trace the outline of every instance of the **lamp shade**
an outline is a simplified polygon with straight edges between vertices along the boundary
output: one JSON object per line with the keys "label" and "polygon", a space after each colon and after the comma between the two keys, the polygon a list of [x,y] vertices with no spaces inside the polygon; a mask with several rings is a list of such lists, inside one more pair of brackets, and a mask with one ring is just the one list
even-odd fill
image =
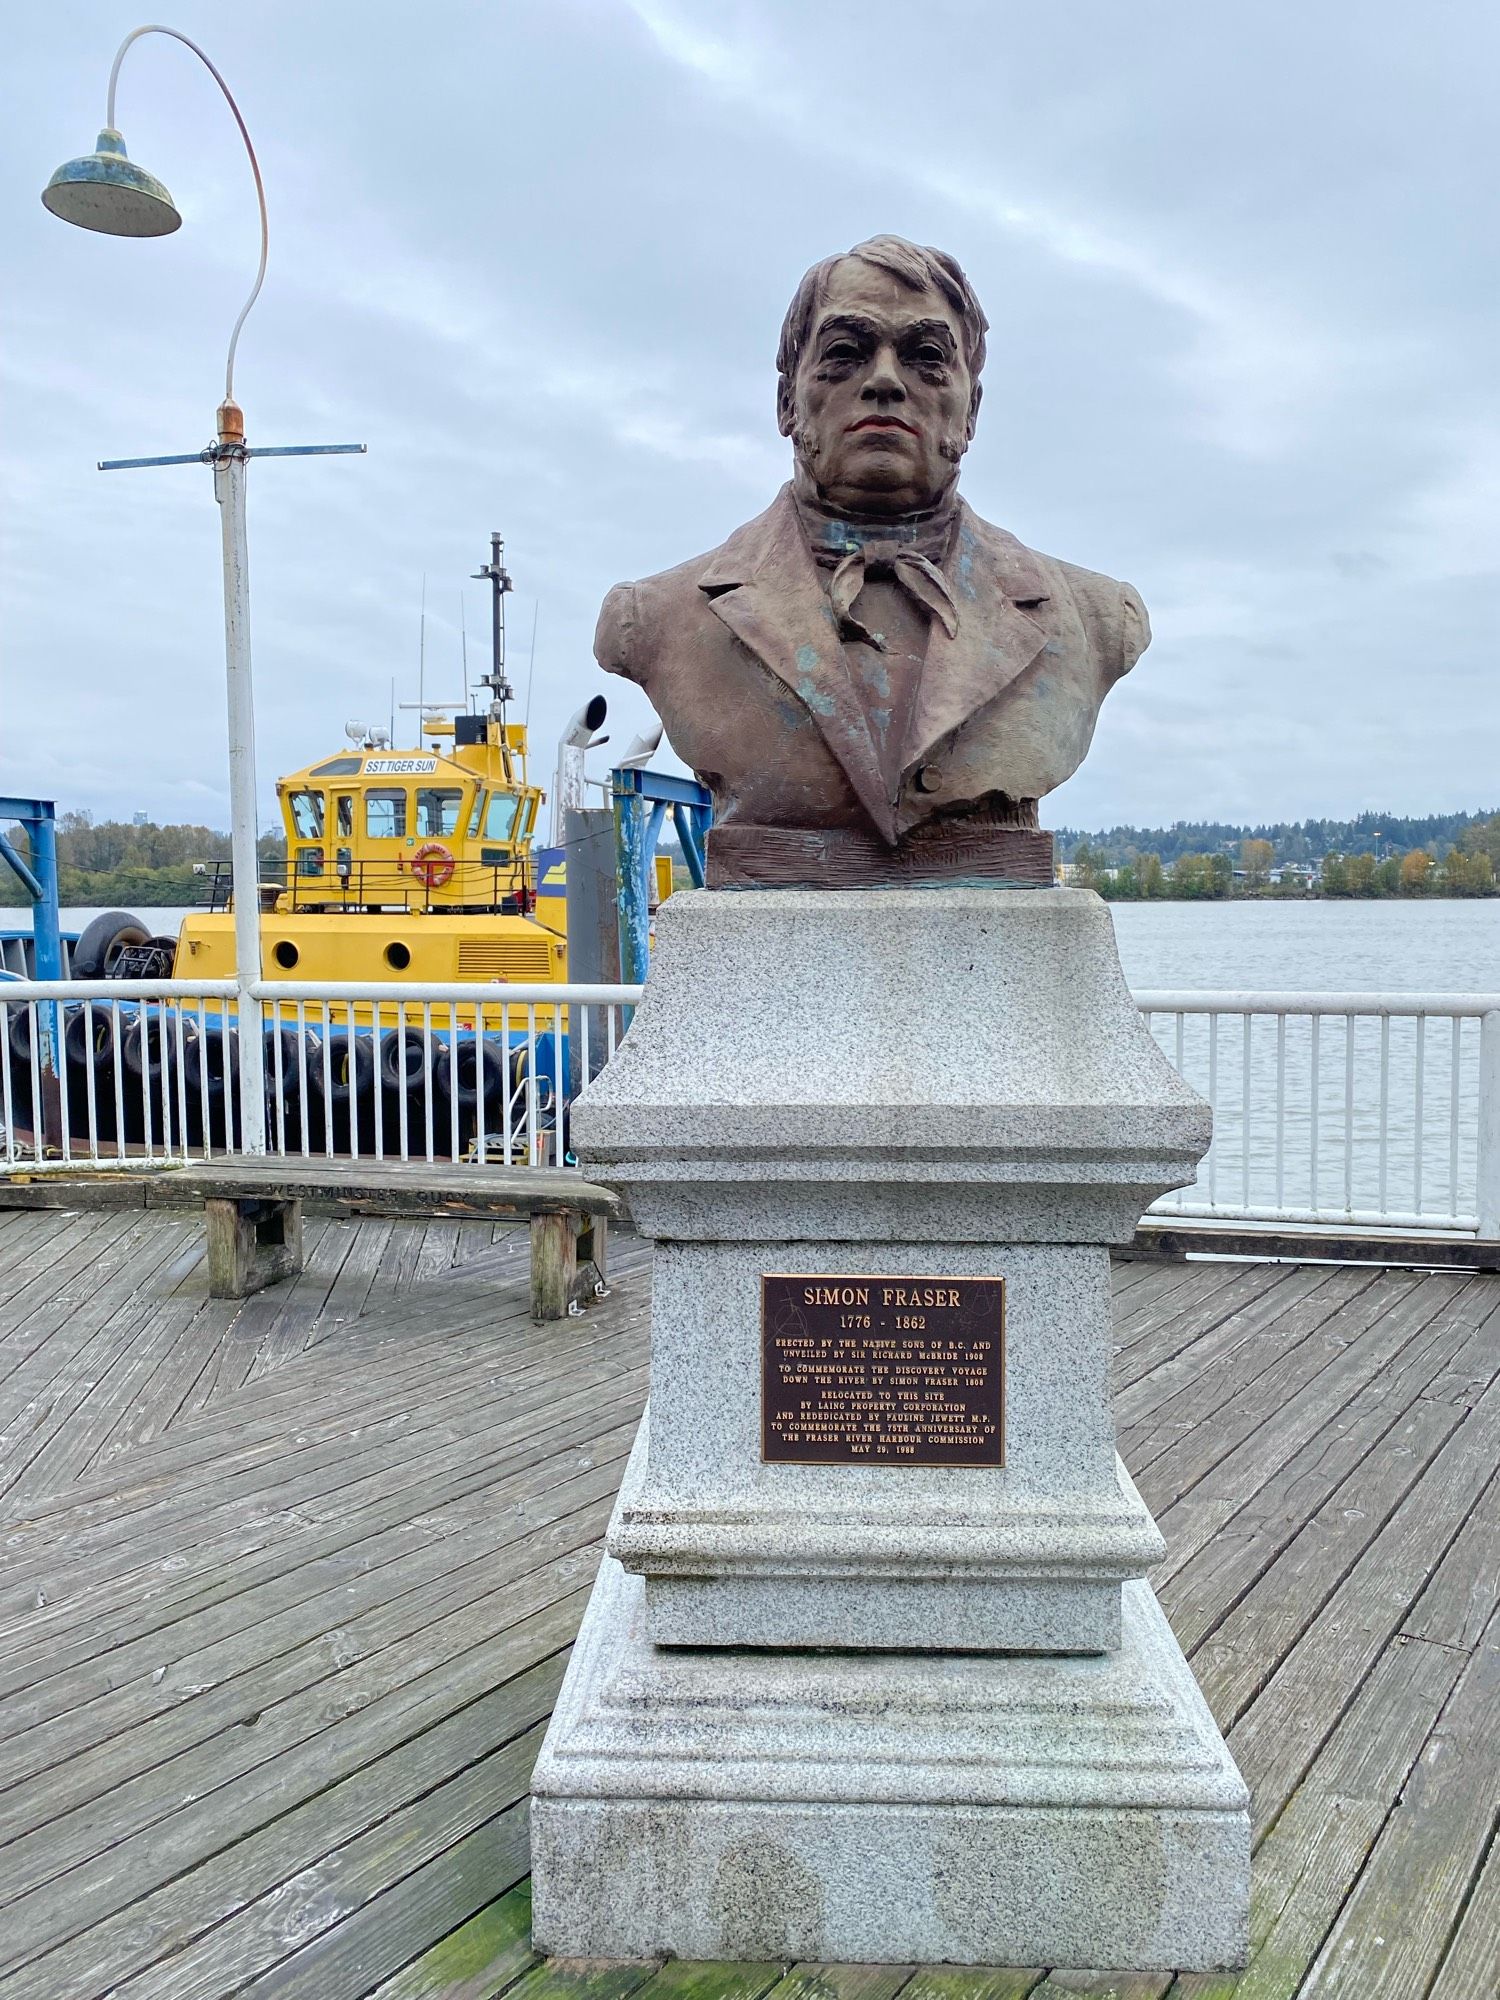
{"label": "lamp shade", "polygon": [[182,220],[165,185],[129,159],[120,133],[106,128],[99,133],[96,152],[67,162],[54,173],[41,197],[46,208],[61,219],[93,231],[128,237],[165,236],[179,228]]}

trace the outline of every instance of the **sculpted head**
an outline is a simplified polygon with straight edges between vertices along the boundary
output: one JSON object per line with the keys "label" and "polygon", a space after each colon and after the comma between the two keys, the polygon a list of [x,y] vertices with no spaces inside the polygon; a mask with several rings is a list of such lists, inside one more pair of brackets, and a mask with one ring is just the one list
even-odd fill
{"label": "sculpted head", "polygon": [[956,481],[959,462],[973,435],[979,402],[987,321],[961,269],[952,256],[893,236],[879,236],[816,265],[803,278],[783,323],[778,358],[778,426],[794,443],[797,483],[832,511],[852,517],[897,518],[939,505]]}

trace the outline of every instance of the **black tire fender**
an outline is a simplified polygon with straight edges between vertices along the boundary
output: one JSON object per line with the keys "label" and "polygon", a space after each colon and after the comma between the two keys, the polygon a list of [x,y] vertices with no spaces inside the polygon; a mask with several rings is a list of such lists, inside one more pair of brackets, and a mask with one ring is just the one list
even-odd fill
{"label": "black tire fender", "polygon": [[120,947],[148,943],[151,935],[139,918],[128,912],[116,910],[100,913],[86,925],[71,953],[72,976],[76,979],[103,979],[111,976],[110,967]]}

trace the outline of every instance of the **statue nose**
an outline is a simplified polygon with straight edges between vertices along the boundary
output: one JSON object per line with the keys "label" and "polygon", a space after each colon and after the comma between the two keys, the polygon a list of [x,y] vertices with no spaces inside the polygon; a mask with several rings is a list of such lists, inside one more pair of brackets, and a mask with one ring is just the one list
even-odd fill
{"label": "statue nose", "polygon": [[906,389],[893,355],[887,350],[882,350],[876,356],[862,389],[863,398],[876,401],[905,400]]}

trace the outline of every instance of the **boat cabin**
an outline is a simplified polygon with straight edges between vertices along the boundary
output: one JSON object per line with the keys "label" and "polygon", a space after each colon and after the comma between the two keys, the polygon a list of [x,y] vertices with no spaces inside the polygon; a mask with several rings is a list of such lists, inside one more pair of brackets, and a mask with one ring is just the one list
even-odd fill
{"label": "boat cabin", "polygon": [[536,887],[527,878],[527,860],[542,792],[525,781],[525,727],[461,714],[425,727],[426,747],[403,751],[360,745],[281,778],[277,787],[287,838],[286,890],[278,910],[331,911],[441,910],[480,913],[526,914]]}

